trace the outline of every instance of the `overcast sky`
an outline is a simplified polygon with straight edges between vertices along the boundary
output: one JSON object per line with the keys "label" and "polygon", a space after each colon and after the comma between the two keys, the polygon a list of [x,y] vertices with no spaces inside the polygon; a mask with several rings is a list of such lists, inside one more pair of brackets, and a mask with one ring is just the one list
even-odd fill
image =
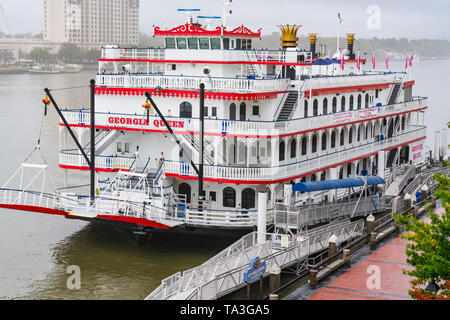
{"label": "overcast sky", "polygon": [[[229,21],[229,25],[235,26],[243,24],[254,29],[263,27],[263,35],[277,30],[276,24],[300,24],[304,26],[301,30],[301,34],[316,32],[321,36],[335,36],[337,32],[337,13],[340,12],[343,20],[342,33],[353,32],[360,38],[387,37],[418,39],[426,38],[433,39],[445,39],[450,40],[450,0],[444,0],[334,0],[233,0],[232,6],[233,14]],[[175,11],[178,8],[198,8],[202,9],[201,15],[222,15],[222,0],[167,0],[163,1],[149,0],[141,0],[140,21],[140,30],[151,35],[153,25],[165,27],[172,27],[186,22],[186,14]],[[0,0],[0,4],[4,7],[13,33],[38,33],[42,32],[43,8],[43,0]],[[0,30],[5,31],[5,23],[0,15]],[[376,14],[379,8],[380,15]]]}

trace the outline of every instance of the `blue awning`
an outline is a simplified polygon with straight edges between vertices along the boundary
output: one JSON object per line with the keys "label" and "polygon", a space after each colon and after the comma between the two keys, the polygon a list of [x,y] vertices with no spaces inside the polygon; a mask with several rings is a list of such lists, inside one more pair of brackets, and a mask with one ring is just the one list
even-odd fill
{"label": "blue awning", "polygon": [[[335,180],[330,180],[310,182],[304,182],[298,183],[293,186],[293,191],[302,192],[309,192],[327,190],[347,188],[357,187],[365,185],[365,179],[357,177],[359,178],[351,178]],[[368,176],[367,179],[367,183],[370,187],[372,185],[385,184],[385,180],[383,178],[376,176]]]}
{"label": "blue awning", "polygon": [[341,62],[336,59],[331,59],[328,58],[324,59],[318,59],[312,62],[313,65],[325,65],[336,64],[340,64]]}

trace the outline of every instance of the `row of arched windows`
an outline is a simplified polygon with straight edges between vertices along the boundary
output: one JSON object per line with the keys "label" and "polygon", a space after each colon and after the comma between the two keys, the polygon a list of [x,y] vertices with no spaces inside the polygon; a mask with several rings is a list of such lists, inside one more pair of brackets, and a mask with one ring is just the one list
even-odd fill
{"label": "row of arched windows", "polygon": [[[355,106],[354,96],[352,95],[350,96],[348,104],[348,110],[353,111],[351,110],[358,109],[362,109],[362,96],[360,93],[357,98],[357,105]],[[326,114],[330,113],[328,109],[328,98],[324,98],[322,101],[322,115],[326,115]],[[319,116],[319,102],[317,98],[313,100],[313,116]],[[334,97],[332,100],[332,108],[331,113],[338,113],[338,98]],[[342,96],[340,100],[340,108],[339,112],[343,112],[346,111],[346,97]],[[309,116],[309,111],[308,102],[310,100],[304,100],[304,116],[305,118]],[[369,108],[369,104],[370,98],[369,94],[365,94],[365,108]]]}
{"label": "row of arched windows", "polygon": [[[241,191],[241,205],[242,209],[251,209],[256,207],[256,194],[255,189],[247,188]],[[231,187],[225,187],[222,192],[223,198],[222,197],[224,207],[232,208],[236,208],[236,190]],[[186,183],[181,183],[178,188],[178,194],[186,196],[186,203],[191,203],[191,186]]]}

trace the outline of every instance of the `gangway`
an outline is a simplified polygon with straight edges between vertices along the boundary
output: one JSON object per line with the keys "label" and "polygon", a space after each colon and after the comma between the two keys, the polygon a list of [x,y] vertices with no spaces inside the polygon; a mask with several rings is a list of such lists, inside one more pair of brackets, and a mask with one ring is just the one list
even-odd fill
{"label": "gangway", "polygon": [[266,234],[266,241],[262,243],[257,243],[257,232],[249,233],[234,244],[203,264],[195,268],[177,273],[163,280],[160,286],[149,295],[145,300],[210,300],[220,298],[245,286],[244,273],[252,258],[256,256],[265,260],[267,265],[265,277],[273,266],[284,269],[294,265],[297,272],[302,272],[303,268],[308,268],[307,263],[302,263],[311,256],[327,249],[329,240],[332,235],[336,236],[340,245],[350,242],[363,235],[365,227],[365,221],[347,222],[331,226],[320,227],[308,233],[301,233],[294,235]]}

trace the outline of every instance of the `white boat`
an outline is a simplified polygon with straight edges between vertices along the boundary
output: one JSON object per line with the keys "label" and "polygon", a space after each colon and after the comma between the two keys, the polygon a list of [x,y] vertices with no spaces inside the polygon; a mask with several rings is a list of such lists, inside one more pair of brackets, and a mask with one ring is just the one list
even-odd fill
{"label": "white boat", "polygon": [[[261,37],[261,30],[253,31],[244,26],[228,27],[203,25],[190,21],[170,29],[154,28],[154,36],[163,37],[166,45],[164,49],[104,47],[100,58],[95,90],[95,125],[97,130],[95,143],[96,197],[95,203],[90,202],[87,194],[62,193],[55,195],[58,210],[82,218],[110,220],[148,228],[168,229],[181,225],[198,228],[251,229],[257,225],[258,192],[268,192],[267,224],[273,223],[278,204],[283,205],[283,212],[299,212],[303,206],[336,200],[343,195],[334,191],[300,193],[292,191],[292,185],[298,183],[376,175],[386,177],[402,164],[423,161],[426,132],[424,113],[428,107],[427,98],[413,96],[414,81],[410,73],[372,70],[372,64],[358,58],[353,47],[354,36],[349,34],[347,49],[340,51],[338,59],[319,56],[315,49],[317,36],[310,36],[310,50],[297,50],[297,26],[284,26],[280,50],[265,50],[254,47],[255,40]],[[65,124],[61,120],[59,166],[66,170],[89,170],[89,166],[83,155],[74,146]],[[90,148],[89,142],[90,111],[86,109],[66,109],[62,113],[70,126],[76,128],[75,133],[88,154]],[[200,86],[205,85],[203,159],[201,151]],[[165,119],[161,118],[153,109],[141,108],[147,101],[146,92],[150,95]],[[199,198],[199,175],[197,171],[203,162],[203,196]]]}

